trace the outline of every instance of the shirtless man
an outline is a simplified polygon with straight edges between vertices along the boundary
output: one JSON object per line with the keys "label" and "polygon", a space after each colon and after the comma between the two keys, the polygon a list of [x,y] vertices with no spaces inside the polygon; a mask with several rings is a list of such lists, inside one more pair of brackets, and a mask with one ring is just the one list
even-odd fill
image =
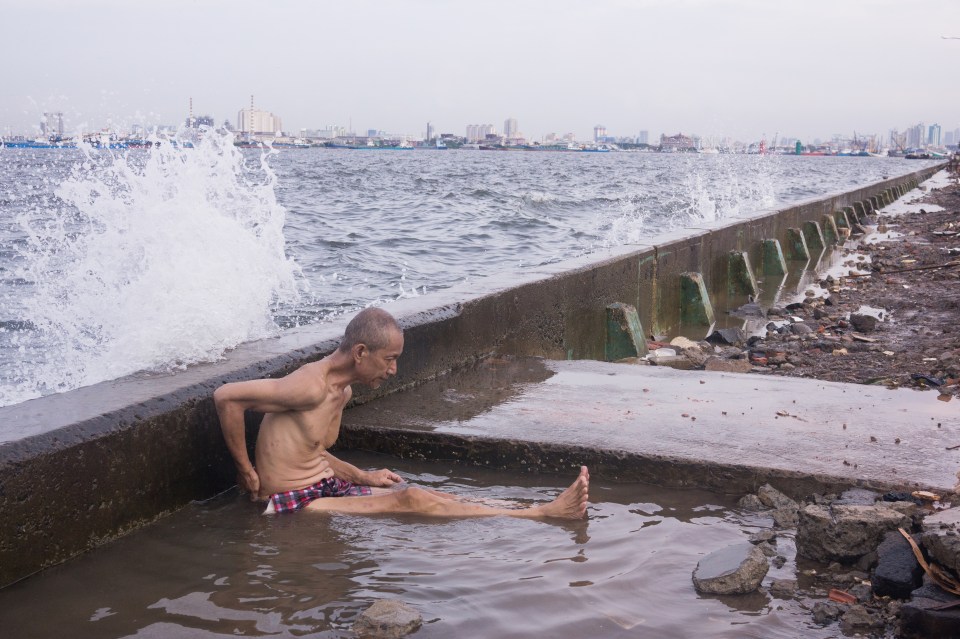
{"label": "shirtless man", "polygon": [[[318,362],[310,363],[281,379],[264,379],[224,384],[213,393],[225,441],[237,466],[239,487],[249,492],[252,500],[268,502],[265,513],[288,512],[302,509],[347,513],[417,513],[442,517],[460,517],[504,515],[525,518],[585,518],[588,497],[589,475],[586,466],[565,491],[550,503],[526,508],[506,508],[466,502],[447,494],[412,486],[400,486],[404,480],[391,470],[363,471],[327,452],[338,437],[343,409],[352,395],[351,383],[362,383],[375,388],[397,372],[397,361],[403,349],[403,333],[393,317],[381,308],[369,308],[360,312],[348,325],[339,348]],[[244,417],[246,409],[264,413],[256,445],[256,466],[251,464],[246,447]]]}

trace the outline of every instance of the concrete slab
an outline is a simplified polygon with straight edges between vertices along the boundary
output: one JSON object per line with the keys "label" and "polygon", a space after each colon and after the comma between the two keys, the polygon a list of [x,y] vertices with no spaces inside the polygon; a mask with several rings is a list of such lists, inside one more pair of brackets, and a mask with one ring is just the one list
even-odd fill
{"label": "concrete slab", "polygon": [[[587,361],[552,361],[533,359],[496,359],[345,412],[344,436],[357,444],[405,455],[399,441],[417,433],[411,446],[423,446],[426,433],[448,443],[446,451],[439,443],[435,454],[474,455],[474,463],[492,464],[512,446],[523,448],[521,463],[532,463],[550,447],[574,467],[582,457],[609,466],[604,477],[615,478],[632,465],[647,466],[638,478],[666,484],[695,485],[732,492],[775,477],[786,492],[858,485],[888,490],[900,487],[924,487],[949,492],[954,488],[960,451],[946,449],[960,443],[960,404],[937,401],[937,393],[751,374],[714,373]],[[490,446],[482,452],[481,440]]]}

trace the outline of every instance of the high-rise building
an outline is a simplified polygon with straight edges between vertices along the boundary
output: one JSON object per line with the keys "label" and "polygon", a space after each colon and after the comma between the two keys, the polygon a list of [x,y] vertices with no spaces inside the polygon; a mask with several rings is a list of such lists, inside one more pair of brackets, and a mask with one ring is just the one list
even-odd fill
{"label": "high-rise building", "polygon": [[637,138],[637,144],[649,144],[649,131],[645,130],[641,130]]}
{"label": "high-rise building", "polygon": [[504,123],[504,136],[509,139],[512,138],[517,138],[519,130],[518,125],[518,121],[514,118],[507,118]]}
{"label": "high-rise building", "polygon": [[607,133],[605,126],[599,124],[594,127],[593,131],[594,133],[593,138],[595,142],[602,140],[600,139],[606,137]]}
{"label": "high-rise building", "polygon": [[434,128],[431,122],[427,122],[426,135],[425,139],[428,141],[435,137]]}
{"label": "high-rise building", "polygon": [[253,108],[252,104],[250,109],[242,109],[238,112],[237,125],[238,131],[250,135],[280,135],[282,131],[281,119],[273,113],[264,110]]}
{"label": "high-rise building", "polygon": [[944,138],[943,142],[945,146],[956,144],[955,143],[954,131],[948,131],[944,133]]}
{"label": "high-rise building", "polygon": [[44,137],[52,137],[63,138],[63,112],[44,112],[41,121],[41,132]]}
{"label": "high-rise building", "polygon": [[935,124],[930,125],[928,129],[926,143],[932,146],[940,146],[941,142],[941,129],[940,125],[935,123]]}
{"label": "high-rise building", "polygon": [[926,132],[923,123],[920,123],[906,130],[906,146],[910,148],[918,148],[924,145],[926,137]]}

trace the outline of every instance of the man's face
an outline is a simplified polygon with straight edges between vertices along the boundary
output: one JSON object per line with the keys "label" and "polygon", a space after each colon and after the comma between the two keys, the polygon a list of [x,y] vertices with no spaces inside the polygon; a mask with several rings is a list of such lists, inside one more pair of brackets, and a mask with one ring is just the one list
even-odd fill
{"label": "man's face", "polygon": [[358,372],[361,378],[361,382],[373,388],[377,388],[390,377],[397,373],[397,361],[402,352],[404,343],[402,331],[393,330],[390,334],[388,344],[384,348],[374,351],[364,348],[360,356],[360,360],[358,364]]}

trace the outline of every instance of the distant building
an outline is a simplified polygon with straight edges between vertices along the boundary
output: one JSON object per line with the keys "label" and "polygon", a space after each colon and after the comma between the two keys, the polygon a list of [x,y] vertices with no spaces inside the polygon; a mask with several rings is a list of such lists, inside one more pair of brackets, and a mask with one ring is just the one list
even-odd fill
{"label": "distant building", "polygon": [[906,145],[910,148],[918,148],[924,145],[926,138],[926,130],[922,122],[907,130],[906,135]]}
{"label": "distant building", "polygon": [[426,134],[425,139],[429,141],[435,137],[434,128],[431,122],[427,122]]}
{"label": "distant building", "polygon": [[645,130],[641,130],[637,138],[637,144],[649,144],[649,131]]}
{"label": "distant building", "polygon": [[497,133],[492,124],[472,124],[466,126],[466,133],[465,137],[468,142],[475,142],[486,139],[487,136]]}
{"label": "distant building", "polygon": [[605,126],[599,124],[594,127],[593,132],[593,138],[595,142],[599,142],[603,138],[607,137],[607,131]]}
{"label": "distant building", "polygon": [[249,135],[282,135],[282,129],[281,119],[273,113],[263,110],[250,107],[249,109],[241,109],[238,113],[237,121],[238,123],[237,127],[238,131]]}
{"label": "distant building", "polygon": [[955,139],[953,131],[948,131],[944,134],[944,138],[943,142],[945,146],[955,145]]}
{"label": "distant building", "polygon": [[64,129],[63,122],[63,112],[44,112],[40,125],[42,135],[49,138],[53,137],[62,138]]}
{"label": "distant building", "polygon": [[662,134],[660,140],[660,146],[662,151],[669,152],[679,152],[696,150],[696,142],[690,137],[679,133],[674,136],[667,136]]}
{"label": "distant building", "polygon": [[937,147],[941,145],[941,129],[940,125],[935,123],[929,126],[926,140],[929,145]]}
{"label": "distant building", "polygon": [[204,116],[188,117],[185,121],[185,126],[189,128],[198,128],[202,126],[213,128],[215,126],[214,117],[207,115],[202,115]]}
{"label": "distant building", "polygon": [[507,118],[504,123],[504,136],[508,139],[518,137],[519,130],[518,125],[518,121],[514,118]]}

